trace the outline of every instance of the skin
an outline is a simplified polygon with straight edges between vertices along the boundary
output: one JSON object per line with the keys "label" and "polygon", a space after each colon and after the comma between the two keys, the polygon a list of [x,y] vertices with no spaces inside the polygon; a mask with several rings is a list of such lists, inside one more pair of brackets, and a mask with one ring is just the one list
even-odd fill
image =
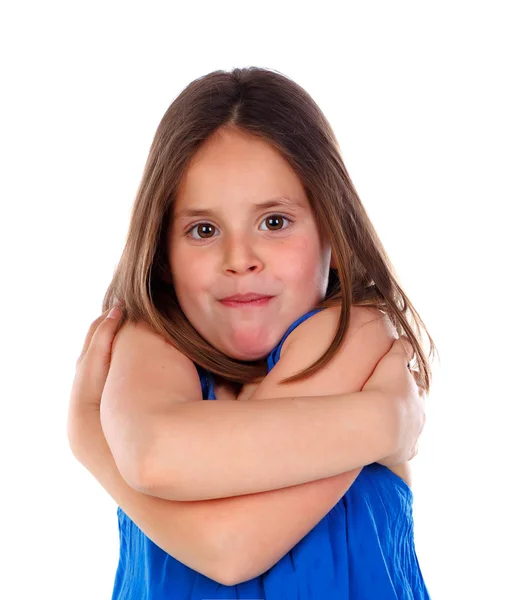
{"label": "skin", "polygon": [[[73,454],[83,464],[130,517],[160,547],[192,568],[225,585],[233,585],[262,573],[272,565],[338,502],[357,476],[359,469],[321,480],[278,490],[238,497],[194,502],[173,502],[149,496],[133,489],[123,479],[116,465],[102,431],[100,419],[100,402],[111,359],[111,348],[117,325],[117,318],[106,318],[108,310],[91,325],[78,363],[71,394],[68,418],[68,437]],[[261,554],[253,539],[260,539],[259,549],[268,547],[264,542],[266,535],[270,541],[268,550]],[[238,544],[232,542],[232,532],[244,532]],[[227,518],[226,535],[218,524],[223,516]],[[282,547],[276,548],[276,538],[282,539]],[[223,547],[221,541],[225,538],[227,546]]]}
{"label": "skin", "polygon": [[[267,142],[250,135],[229,130],[218,132],[203,144],[187,169],[173,207],[168,244],[170,266],[176,295],[185,314],[196,330],[211,344],[227,355],[238,360],[251,361],[265,358],[278,343],[291,323],[310,310],[325,296],[331,263],[331,250],[329,241],[322,239],[302,183],[286,160]],[[234,294],[251,292],[273,295],[273,299],[265,306],[226,307],[217,300]],[[298,205],[259,208],[254,205],[278,196],[285,196],[296,201]],[[207,209],[211,212],[203,216],[187,216],[182,212],[190,209]]]}
{"label": "skin", "polygon": [[[328,242],[322,240],[302,184],[292,169],[276,150],[260,139],[228,130],[206,142],[194,158],[184,178],[173,208],[175,214],[187,209],[208,208],[215,212],[205,217],[182,217],[173,219],[169,234],[169,258],[176,294],[186,316],[199,333],[219,350],[236,359],[249,361],[264,358],[277,344],[291,323],[313,307],[325,295],[331,263],[331,250]],[[94,378],[88,369],[89,361],[83,361],[72,396],[69,421],[70,443],[80,461],[92,472],[128,514],[137,514],[155,532],[168,516],[156,513],[158,500],[135,492],[120,477],[100,427],[99,405],[101,392],[93,389],[94,381],[102,381],[102,376]],[[217,298],[252,291],[276,296],[267,306],[231,309],[220,304]],[[350,473],[326,479],[331,506],[351,484]],[[100,365],[95,363],[97,349],[92,352],[92,369],[106,373],[109,361],[111,322],[104,320],[100,334],[108,337]],[[298,207],[275,207],[256,210],[252,203],[265,201],[276,196],[287,196],[298,201]],[[210,543],[212,559],[193,566],[204,571],[210,567],[213,578],[217,579],[214,560],[218,561],[215,541]],[[183,503],[190,512],[180,521],[190,528],[189,518],[206,503]],[[255,494],[235,501],[259,501],[270,510],[267,497]],[[277,504],[283,511],[285,490],[273,490]],[[185,236],[191,226],[203,222],[213,226],[211,230],[195,228]],[[290,217],[292,221],[277,219],[278,227],[268,218],[279,214]],[[171,505],[170,510],[176,527],[181,516]],[[312,483],[319,494],[322,481]],[[296,496],[289,501],[295,508],[298,504]],[[298,487],[289,489],[290,494],[299,493]],[[218,503],[229,503],[234,499],[220,499]],[[197,524],[204,521],[200,513]],[[103,347],[102,341],[93,347]],[[317,498],[317,510],[321,503]]]}

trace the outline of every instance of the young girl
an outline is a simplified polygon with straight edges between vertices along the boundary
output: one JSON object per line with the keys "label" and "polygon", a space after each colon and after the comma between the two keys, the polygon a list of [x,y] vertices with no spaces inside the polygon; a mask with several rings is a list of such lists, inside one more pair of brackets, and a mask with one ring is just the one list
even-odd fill
{"label": "young girl", "polygon": [[[99,318],[91,327],[79,361],[70,403],[69,438],[73,452],[119,504],[118,513],[121,549],[112,599],[295,598],[428,598],[413,545],[412,499],[407,461],[412,458],[423,423],[422,400],[431,383],[430,366],[417,337],[424,324],[403,291],[347,174],[332,130],[316,104],[303,89],[279,73],[251,68],[212,73],[191,83],[170,106],[156,132],[133,211],[127,243],[104,302],[105,311],[117,301],[124,311],[120,321]],[[405,334],[415,352],[421,396],[407,368],[404,344],[392,340]]]}

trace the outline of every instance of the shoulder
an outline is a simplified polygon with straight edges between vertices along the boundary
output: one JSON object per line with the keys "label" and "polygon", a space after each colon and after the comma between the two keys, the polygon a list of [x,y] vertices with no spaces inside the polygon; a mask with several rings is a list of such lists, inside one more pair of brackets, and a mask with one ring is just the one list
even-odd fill
{"label": "shoulder", "polygon": [[275,398],[291,396],[335,395],[360,391],[379,361],[390,348],[397,334],[388,317],[378,309],[367,307],[353,306],[351,311],[346,333],[340,346],[327,363],[304,379],[282,384],[283,380],[298,374],[309,368],[326,354],[337,332],[341,311],[340,307],[329,307],[310,317],[293,330],[284,343],[280,358],[256,392],[256,398]]}
{"label": "shoulder", "polygon": [[[284,356],[289,349],[300,342],[303,346],[309,341],[319,348],[328,347],[336,335],[341,316],[341,305],[326,308],[308,318],[292,331],[283,344],[281,356]],[[390,344],[397,336],[395,328],[387,316],[377,308],[364,306],[351,306],[348,326],[343,345],[355,338],[359,330],[367,326],[368,335],[375,336],[379,338],[390,338]]]}
{"label": "shoulder", "polygon": [[195,364],[166,337],[157,332],[148,324],[142,321],[135,323],[127,321],[122,326],[115,336],[112,346],[112,353],[110,369],[108,376],[108,387],[123,387],[130,391],[141,392],[146,392],[154,389],[173,397],[184,399],[198,399],[201,395],[201,385]]}

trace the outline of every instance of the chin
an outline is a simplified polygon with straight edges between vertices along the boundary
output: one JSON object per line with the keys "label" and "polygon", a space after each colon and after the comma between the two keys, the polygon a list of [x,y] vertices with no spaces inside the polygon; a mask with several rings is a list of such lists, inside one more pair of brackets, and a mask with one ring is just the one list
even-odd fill
{"label": "chin", "polygon": [[277,334],[276,336],[271,334],[271,332],[267,332],[263,335],[247,336],[246,335],[234,336],[215,346],[222,352],[233,359],[246,362],[251,362],[266,359],[280,341],[282,336]]}
{"label": "chin", "polygon": [[272,351],[274,346],[268,349],[240,350],[236,350],[225,348],[221,348],[215,347],[220,351],[231,358],[244,362],[252,362],[262,360],[267,358]]}

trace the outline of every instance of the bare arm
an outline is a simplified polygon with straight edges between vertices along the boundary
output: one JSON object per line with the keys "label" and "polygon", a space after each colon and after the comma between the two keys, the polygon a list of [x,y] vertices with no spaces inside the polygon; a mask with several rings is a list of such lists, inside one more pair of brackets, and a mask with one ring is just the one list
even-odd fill
{"label": "bare arm", "polygon": [[[400,415],[396,398],[389,398],[378,391],[341,393],[335,386],[339,381],[349,389],[359,389],[380,358],[389,348],[393,340],[385,331],[387,320],[371,319],[367,336],[357,337],[356,328],[350,327],[348,338],[336,357],[320,373],[325,387],[315,385],[317,374],[304,381],[286,385],[277,385],[277,381],[310,365],[324,352],[335,333],[324,320],[335,319],[336,313],[327,308],[301,325],[291,334],[292,342],[273,370],[259,387],[255,399],[248,402],[215,401],[185,403],[166,411],[151,430],[150,455],[143,463],[140,490],[165,499],[198,500],[236,496],[280,489],[345,473],[390,455],[397,441]],[[372,354],[363,352],[361,341],[370,337],[378,330],[382,333],[381,349]],[[351,359],[363,364],[358,370],[350,369]],[[302,333],[301,343],[295,345],[293,334]],[[321,395],[321,389],[332,389],[334,395]]]}
{"label": "bare arm", "polygon": [[177,500],[201,500],[249,494],[297,485],[349,471],[390,455],[395,450],[394,413],[393,401],[377,392],[361,392],[341,395],[259,400],[243,403],[224,401],[187,403],[163,414],[151,443],[151,451],[139,472],[138,490],[161,498]]}
{"label": "bare arm", "polygon": [[218,526],[221,522],[217,519],[221,514],[221,508],[214,505],[223,501],[217,500],[190,502],[174,502],[145,495],[130,487],[125,481],[117,468],[103,433],[100,422],[100,412],[96,410],[83,410],[72,413],[70,420],[71,431],[82,427],[82,437],[72,433],[71,439],[84,439],[82,446],[71,446],[73,454],[92,474],[134,523],[156,544],[174,558],[194,570],[220,583],[227,584],[232,578],[229,570],[233,568],[226,560],[226,555],[220,545],[221,541]]}
{"label": "bare arm", "polygon": [[360,473],[361,468],[339,475],[291,487],[243,496],[221,499],[222,505],[218,539],[222,540],[223,555],[228,566],[224,572],[229,585],[234,585],[261,575],[273,566],[297,544],[323,519],[345,494]]}
{"label": "bare arm", "polygon": [[[390,455],[399,432],[401,417],[397,400],[376,389],[348,394],[308,396],[310,380],[284,386],[268,398],[246,402],[202,401],[198,375],[191,361],[145,324],[125,324],[113,340],[111,364],[101,400],[101,424],[116,464],[126,482],[138,491],[169,500],[206,500],[279,489],[337,475]],[[284,351],[281,359],[264,382],[282,365],[293,373],[313,363],[310,354]],[[303,322],[289,337],[287,342],[303,329],[302,338],[310,331],[315,343],[300,347],[320,349],[323,332],[305,326],[322,322],[318,318],[333,309],[327,309]],[[350,370],[348,361],[337,375],[345,377]],[[331,342],[333,331],[326,333],[326,342]],[[291,386],[304,384],[303,390]]]}
{"label": "bare arm", "polygon": [[[338,502],[355,481],[362,469],[358,468],[335,476],[281,489],[225,499],[231,505],[227,519],[222,521],[224,533],[220,536],[231,557],[229,561],[232,570],[231,585],[237,584],[262,574],[274,565],[319,523]],[[361,390],[373,367],[391,345],[393,333],[388,323],[376,314],[373,323],[371,311],[358,309],[350,320],[350,335],[341,349],[344,353],[308,379],[311,393],[322,391],[330,393],[351,392]],[[293,374],[281,359],[252,395],[251,400],[273,396],[280,388],[280,380]],[[339,315],[337,311],[329,311],[324,316],[324,322],[319,324],[329,332],[337,325]],[[300,330],[296,342],[310,333]],[[346,362],[346,373],[337,372]],[[300,382],[292,386],[303,386],[306,382]],[[316,355],[316,348],[311,349]]]}
{"label": "bare arm", "polygon": [[[210,524],[205,531],[214,531],[213,542],[209,547],[214,549],[216,575],[212,578],[229,585],[257,576],[272,566],[310,531],[337,503],[359,474],[360,468],[334,476],[291,487],[248,495],[206,501],[186,502],[169,502],[170,510],[159,523],[163,533],[168,528],[172,536],[168,543],[175,544],[181,536],[178,532],[178,525],[181,521],[181,507],[185,508],[185,518],[189,527],[195,527],[195,535],[204,540],[200,533],[200,528],[205,521]],[[345,386],[360,389],[371,365],[361,359],[367,352],[362,339],[355,337],[355,344],[361,343],[361,358],[348,354],[347,376],[335,377],[335,372],[322,370],[309,379],[312,392],[317,392],[317,386],[334,392]],[[258,388],[252,398],[271,395],[277,381],[291,374],[284,371],[282,360]],[[134,521],[144,530],[150,525],[143,525],[140,514]],[[354,364],[355,377],[349,378],[349,364]],[[379,340],[383,352],[381,335],[373,352],[379,352]],[[153,532],[150,536],[159,545],[157,534]],[[368,331],[370,341],[376,337]],[[175,552],[168,552],[177,557]],[[302,505],[302,511],[297,510]]]}
{"label": "bare arm", "polygon": [[[90,461],[82,460],[92,473],[141,530],[172,556],[198,571],[229,586],[245,578],[252,578],[268,569],[303,538],[337,503],[358,475],[361,469],[296,486],[249,495],[190,502],[167,501],[142,494],[127,485],[116,466],[104,437],[99,444],[82,453]],[[252,398],[271,393],[272,378],[268,377],[259,385]],[[160,386],[165,369],[172,373],[177,370],[177,363],[169,368],[159,359],[154,366],[162,368],[161,373],[152,373]],[[181,553],[181,549],[194,552],[196,562]],[[281,378],[291,373],[282,373],[275,367],[273,377]],[[318,380],[318,385],[330,389],[328,380]],[[95,434],[81,436],[94,444]],[[142,350],[149,343],[142,338]]]}
{"label": "bare arm", "polygon": [[[101,428],[97,410],[77,415],[79,424],[83,429],[83,439],[90,440],[90,445],[72,449],[75,456],[92,474],[132,521],[158,546],[174,558],[194,570],[224,585],[232,585],[256,575],[245,576],[248,555],[243,556],[241,542],[246,543],[252,537],[253,545],[265,551],[265,555],[251,558],[252,569],[262,573],[273,565],[323,518],[342,496],[356,476],[355,472],[291,488],[238,497],[190,502],[170,501],[142,494],[125,482],[115,464]],[[278,557],[269,564],[269,550],[266,543],[272,544]],[[235,529],[244,526],[243,536]],[[298,510],[299,501],[303,511]]]}

